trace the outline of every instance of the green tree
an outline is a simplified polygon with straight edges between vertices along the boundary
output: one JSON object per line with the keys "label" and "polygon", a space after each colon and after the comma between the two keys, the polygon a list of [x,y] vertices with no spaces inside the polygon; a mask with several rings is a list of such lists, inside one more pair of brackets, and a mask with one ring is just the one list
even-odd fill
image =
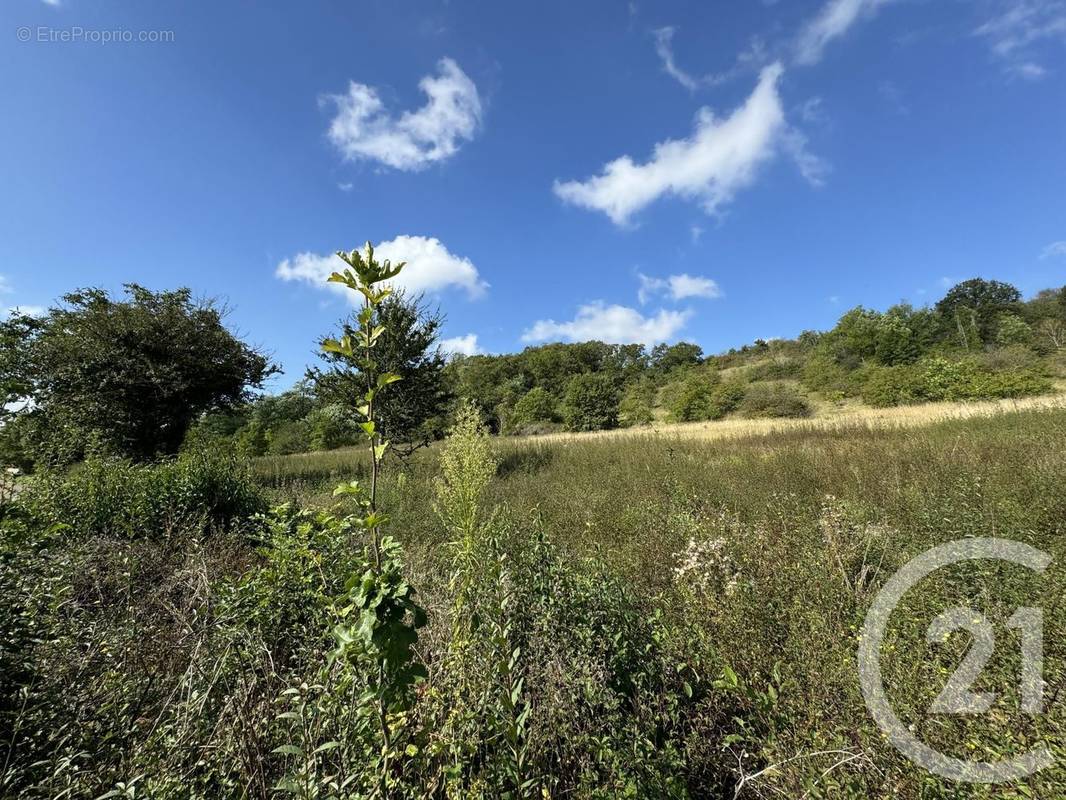
{"label": "green tree", "polygon": [[608,375],[586,373],[574,377],[568,384],[563,404],[563,416],[567,429],[574,431],[588,431],[614,428],[618,426],[619,394],[614,382]]}
{"label": "green tree", "polygon": [[650,358],[652,366],[661,374],[665,374],[675,369],[699,365],[703,359],[702,349],[696,344],[685,342],[680,342],[671,346],[664,343],[654,346]]}
{"label": "green tree", "polygon": [[520,398],[515,405],[512,426],[519,426],[533,423],[554,421],[556,417],[556,400],[544,387],[535,387]]}
{"label": "green tree", "polygon": [[623,393],[619,407],[619,423],[625,427],[648,424],[652,422],[654,418],[652,409],[654,404],[656,391],[653,381],[646,377],[644,377],[627,385]]}
{"label": "green tree", "polygon": [[1012,285],[998,281],[975,278],[960,283],[950,289],[936,305],[936,311],[940,314],[947,334],[957,333],[961,345],[968,348],[994,341],[997,320],[1003,313],[1016,313],[1021,299],[1020,291]]}
{"label": "green tree", "polygon": [[25,340],[28,390],[36,420],[35,448],[43,455],[61,461],[77,458],[93,447],[139,460],[177,452],[191,423],[206,411],[233,407],[247,400],[249,390],[261,386],[264,379],[278,370],[260,352],[241,341],[223,323],[225,310],[211,301],[193,301],[189,289],[154,292],[135,284],[126,284],[126,300],[115,300],[103,289],[84,289],[64,296],[63,304],[36,322]]}
{"label": "green tree", "polygon": [[[437,345],[443,318],[438,312],[425,305],[420,296],[407,297],[400,291],[384,299],[377,313],[384,330],[376,344],[374,363],[380,370],[404,374],[404,381],[393,389],[393,402],[379,411],[378,425],[383,434],[389,437],[397,450],[408,453],[443,435],[451,397],[444,374],[446,358]],[[309,368],[306,373],[321,404],[357,405],[365,389],[365,378],[357,362],[337,352],[320,353],[327,366]],[[359,328],[356,315],[340,323],[340,336],[353,336]]]}

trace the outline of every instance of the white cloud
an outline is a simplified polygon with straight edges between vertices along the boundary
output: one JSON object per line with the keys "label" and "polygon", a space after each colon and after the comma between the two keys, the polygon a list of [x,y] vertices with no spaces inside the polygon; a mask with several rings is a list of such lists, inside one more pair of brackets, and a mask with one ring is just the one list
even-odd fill
{"label": "white cloud", "polygon": [[691,276],[687,274],[672,275],[666,278],[656,278],[638,273],[641,285],[638,294],[638,300],[643,305],[656,295],[664,295],[675,301],[693,297],[706,298],[717,298],[721,296],[721,289],[714,280],[700,276]]}
{"label": "white cloud", "polygon": [[523,341],[532,342],[551,340],[585,341],[597,340],[609,343],[639,343],[650,345],[671,339],[685,324],[691,315],[690,311],[675,311],[659,310],[655,316],[645,317],[635,309],[618,305],[607,305],[597,301],[580,307],[575,318],[568,322],[557,322],[551,319],[538,321],[522,335]]}
{"label": "white cloud", "polygon": [[1057,257],[1066,257],[1066,241],[1057,241],[1044,248],[1040,256],[1041,260]]}
{"label": "white cloud", "polygon": [[[469,259],[452,254],[437,238],[402,235],[375,246],[375,257],[381,260],[387,259],[393,262],[407,261],[407,265],[395,281],[398,286],[412,292],[436,292],[451,287],[463,288],[472,299],[483,295],[488,285],[481,279],[476,267]],[[341,270],[345,265],[336,255],[321,255],[305,252],[279,263],[274,274],[282,280],[305,282],[317,288],[334,290],[348,296],[353,303],[359,302],[359,297],[341,284],[327,283],[327,279],[332,272]]]}
{"label": "white cloud", "polygon": [[793,160],[804,179],[811,185],[817,188],[824,186],[826,178],[830,170],[828,162],[809,151],[807,137],[802,132],[795,128],[789,128],[782,136],[783,148]]}
{"label": "white cloud", "polygon": [[653,31],[656,42],[656,51],[663,63],[663,68],[665,72],[676,80],[683,86],[691,91],[695,91],[702,84],[702,79],[697,79],[677,66],[674,57],[671,44],[676,29],[672,25]]}
{"label": "white cloud", "polygon": [[798,39],[796,58],[800,64],[814,64],[821,59],[824,49],[830,42],[846,33],[861,17],[872,15],[878,8],[892,0],[828,0],[816,17],[803,28]]}
{"label": "white cloud", "polygon": [[61,4],[60,0],[42,0],[43,3],[50,6],[57,7]]}
{"label": "white cloud", "polygon": [[652,31],[655,41],[656,52],[662,62],[663,70],[689,91],[695,91],[700,88],[717,86],[738,76],[742,71],[766,60],[765,49],[760,39],[753,39],[749,48],[738,54],[735,65],[727,71],[720,73],[711,73],[700,76],[695,76],[681,68],[677,63],[673,52],[672,41],[677,28],[672,25]]}
{"label": "white cloud", "polygon": [[993,53],[1002,60],[1009,74],[1032,80],[1041,79],[1048,71],[1032,58],[1032,51],[1038,43],[1049,40],[1066,42],[1066,3],[1061,0],[1003,0],[1000,4],[1001,12],[977,28],[974,33],[988,41]]}
{"label": "white cloud", "polygon": [[457,152],[462,141],[472,139],[481,121],[481,103],[476,86],[452,59],[444,58],[438,64],[438,75],[424,77],[418,85],[427,98],[427,104],[414,111],[406,111],[396,118],[386,109],[374,87],[352,81],[346,95],[333,95],[326,98],[337,106],[337,113],[331,122],[327,136],[347,160],[372,160],[400,170],[418,170],[448,158]]}
{"label": "white cloud", "polygon": [[10,283],[9,279],[5,275],[0,275],[0,294],[7,294],[13,292],[13,288]]}
{"label": "white cloud", "polygon": [[476,334],[470,333],[462,336],[447,338],[440,341],[439,346],[440,350],[448,354],[456,354],[470,356],[485,353],[478,343],[478,338]]}
{"label": "white cloud", "polygon": [[772,157],[786,125],[777,85],[783,70],[779,63],[763,69],[757,86],[742,106],[725,119],[718,119],[709,108],[698,111],[694,132],[690,138],[664,141],[655,146],[651,159],[643,164],[635,164],[628,154],[606,164],[601,174],[584,181],[555,182],[554,191],[564,201],[586,208],[605,212],[615,224],[625,225],[632,215],[665,194],[700,200],[707,213],[713,213],[729,202],[738,191],[752,183],[759,166]]}

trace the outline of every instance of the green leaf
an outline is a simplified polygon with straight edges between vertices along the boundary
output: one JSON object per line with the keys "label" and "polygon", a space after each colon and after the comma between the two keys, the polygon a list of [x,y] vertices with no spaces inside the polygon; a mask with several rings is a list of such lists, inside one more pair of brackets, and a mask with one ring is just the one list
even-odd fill
{"label": "green leaf", "polygon": [[302,756],[304,752],[300,747],[291,744],[287,745],[282,745],[274,749],[272,752],[277,754],[281,754],[298,756]]}
{"label": "green leaf", "polygon": [[384,455],[389,446],[389,442],[387,441],[373,447],[373,453],[375,460],[380,461]]}
{"label": "green leaf", "polygon": [[388,385],[396,382],[402,380],[402,376],[398,375],[398,374],[386,372],[378,376],[375,388],[380,389]]}

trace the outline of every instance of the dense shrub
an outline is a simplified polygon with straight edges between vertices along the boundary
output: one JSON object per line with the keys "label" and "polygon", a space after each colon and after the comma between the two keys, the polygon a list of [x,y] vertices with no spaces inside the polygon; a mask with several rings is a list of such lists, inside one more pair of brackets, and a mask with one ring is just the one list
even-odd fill
{"label": "dense shrub", "polygon": [[36,476],[21,500],[31,512],[46,523],[66,525],[77,537],[110,536],[133,539],[156,539],[192,529],[202,532],[224,529],[265,508],[263,495],[242,463],[228,457],[203,454],[191,454],[156,465],[137,465],[122,461],[93,459],[64,472],[47,472]]}
{"label": "dense shrub", "polygon": [[686,422],[707,419],[711,391],[714,385],[714,380],[705,374],[693,372],[686,376],[672,394],[670,405],[671,416],[675,421]]}
{"label": "dense shrub", "polygon": [[794,385],[786,383],[764,383],[751,384],[739,406],[739,410],[742,415],[749,418],[796,418],[809,416],[811,412],[810,404]]}
{"label": "dense shrub", "polygon": [[556,403],[554,398],[544,387],[535,387],[516,401],[511,421],[512,426],[523,426],[531,423],[555,421],[556,416]]}
{"label": "dense shrub", "polygon": [[734,381],[713,381],[705,376],[694,373],[687,377],[674,397],[671,407],[671,412],[674,419],[682,422],[713,420],[720,419],[738,407],[743,399],[746,391],[744,385]]}
{"label": "dense shrub", "polygon": [[793,358],[779,358],[756,364],[749,369],[745,377],[752,382],[791,379],[797,379],[801,377],[803,369],[803,361]]}
{"label": "dense shrub", "polygon": [[362,433],[353,419],[349,410],[338,404],[331,404],[316,409],[307,416],[306,423],[309,430],[309,445],[312,450],[329,450],[352,445],[360,441]]}
{"label": "dense shrub", "polygon": [[574,377],[568,385],[563,405],[563,418],[567,428],[572,431],[590,431],[614,428],[618,426],[619,395],[614,383],[608,375],[588,373]]}
{"label": "dense shrub", "polygon": [[993,370],[972,359],[953,361],[942,358],[927,358],[915,365],[868,369],[862,391],[863,400],[874,406],[890,406],[911,403],[1024,397],[1049,392],[1052,388],[1051,382],[1036,369],[1021,367]]}
{"label": "dense shrub", "polygon": [[626,427],[649,424],[654,420],[653,409],[655,397],[655,384],[649,380],[642,380],[631,384],[627,387],[621,399],[619,409],[619,422],[621,426]]}

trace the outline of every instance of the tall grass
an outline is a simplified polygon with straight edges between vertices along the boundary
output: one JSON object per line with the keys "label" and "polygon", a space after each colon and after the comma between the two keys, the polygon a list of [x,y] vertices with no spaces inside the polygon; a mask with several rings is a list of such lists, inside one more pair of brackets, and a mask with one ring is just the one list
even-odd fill
{"label": "tall grass", "polygon": [[[477,436],[442,460],[437,447],[386,465],[380,489],[414,582],[431,621],[418,635],[419,656],[430,672],[411,709],[392,721],[410,746],[392,761],[393,797],[433,797],[1050,798],[1066,796],[1066,602],[1066,408],[1019,410],[916,424],[761,427],[729,438],[638,435],[493,440],[490,458]],[[317,679],[327,649],[330,608],[353,564],[352,532],[337,529],[333,484],[366,466],[357,454],[342,452],[256,461],[253,467],[270,494],[313,510],[288,509],[263,521],[252,541],[210,538],[155,570],[158,592],[120,578],[97,582],[94,591],[117,602],[103,603],[70,575],[122,573],[125,563],[44,542],[31,552],[10,538],[2,577],[21,629],[16,664],[38,678],[21,706],[13,689],[2,712],[23,731],[49,729],[48,736],[21,734],[5,790],[31,796],[96,797],[130,781],[145,796],[268,797],[291,756],[274,752],[302,724],[301,753],[325,746],[315,758],[323,796],[347,796],[366,740],[352,726],[351,702],[329,704]],[[890,624],[882,659],[887,693],[901,718],[926,742],[960,758],[998,758],[1046,741],[1057,758],[1055,766],[1006,788],[952,784],[929,775],[890,747],[867,713],[858,684],[856,654],[862,622],[874,594],[901,565],[938,542],[995,535],[1035,545],[1055,558],[1043,579],[992,562],[958,566],[931,577],[907,595]],[[1018,646],[1005,632],[977,687],[1000,692],[992,716],[959,718],[924,713],[969,646],[965,635],[929,645],[925,628],[941,610],[968,604],[999,624],[1021,605],[1044,608],[1046,714],[1034,717],[1017,712]],[[78,711],[75,728],[52,694],[62,686]],[[155,635],[137,647],[126,633],[131,620]]]}

